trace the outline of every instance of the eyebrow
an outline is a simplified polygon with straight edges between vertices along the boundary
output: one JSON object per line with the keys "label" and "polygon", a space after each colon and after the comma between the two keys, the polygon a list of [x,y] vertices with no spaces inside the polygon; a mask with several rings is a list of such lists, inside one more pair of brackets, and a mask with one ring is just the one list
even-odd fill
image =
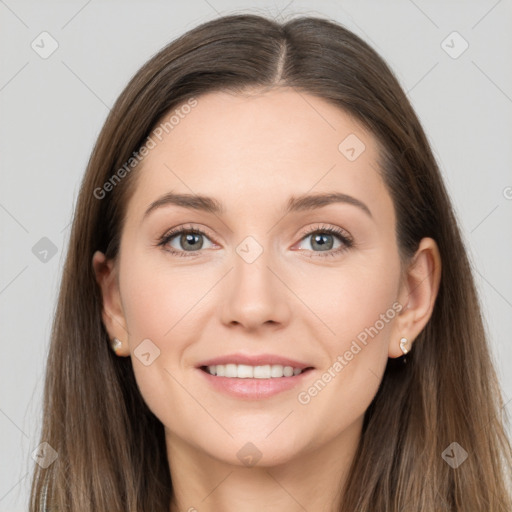
{"label": "eyebrow", "polygon": [[[293,196],[289,199],[285,210],[285,214],[295,212],[312,210],[321,208],[336,203],[342,203],[352,205],[357,207],[366,213],[369,217],[373,219],[373,215],[367,205],[358,199],[346,194],[337,192],[329,193],[305,194],[297,197]],[[180,194],[169,192],[153,202],[150,205],[144,214],[143,220],[153,211],[159,208],[170,205],[174,205],[193,210],[202,211],[214,214],[224,214],[225,210],[222,204],[214,198],[208,196],[193,194]]]}

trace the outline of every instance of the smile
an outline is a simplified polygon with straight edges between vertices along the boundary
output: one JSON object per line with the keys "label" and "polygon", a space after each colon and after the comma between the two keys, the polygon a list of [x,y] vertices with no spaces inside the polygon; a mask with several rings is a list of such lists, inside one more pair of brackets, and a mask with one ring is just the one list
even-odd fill
{"label": "smile", "polygon": [[230,364],[216,365],[202,366],[197,369],[206,381],[207,385],[216,391],[240,400],[256,400],[267,399],[285,391],[290,390],[299,386],[304,387],[304,381],[315,369],[311,367],[302,369],[289,366],[275,365],[265,365],[257,366]]}

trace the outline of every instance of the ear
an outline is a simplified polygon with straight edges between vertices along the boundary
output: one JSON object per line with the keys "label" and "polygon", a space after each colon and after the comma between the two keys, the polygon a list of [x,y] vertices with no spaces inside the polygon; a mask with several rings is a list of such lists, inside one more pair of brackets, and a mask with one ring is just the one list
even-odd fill
{"label": "ear", "polygon": [[400,345],[400,340],[403,336],[408,340],[405,346],[410,352],[414,339],[418,336],[430,319],[438,292],[441,278],[441,259],[438,247],[434,239],[430,238],[423,238],[404,275],[400,289],[398,301],[403,307],[396,319],[393,329],[388,350],[389,358],[395,358],[403,355]]}
{"label": "ear", "polygon": [[92,263],[98,285],[100,286],[103,301],[102,318],[104,325],[111,340],[117,337],[122,343],[122,347],[115,352],[120,356],[126,356],[130,355],[128,343],[128,332],[126,326],[126,322],[120,297],[119,286],[116,267],[113,261],[107,260],[104,254],[100,251],[96,251],[93,256]]}

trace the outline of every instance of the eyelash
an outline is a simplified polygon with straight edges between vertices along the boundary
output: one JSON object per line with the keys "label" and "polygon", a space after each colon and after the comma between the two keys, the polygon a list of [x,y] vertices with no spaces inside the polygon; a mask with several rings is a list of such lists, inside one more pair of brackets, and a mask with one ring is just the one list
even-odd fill
{"label": "eyelash", "polygon": [[[323,251],[311,251],[317,254],[308,257],[323,257],[336,256],[345,251],[353,247],[354,243],[352,238],[347,236],[345,232],[338,228],[321,225],[310,230],[302,235],[301,240],[313,234],[329,234],[338,237],[343,244],[343,246],[335,250]],[[164,248],[176,235],[180,235],[185,233],[190,234],[198,234],[209,238],[208,234],[202,230],[197,228],[182,226],[171,230],[160,237],[156,245],[163,247],[165,251],[180,257],[194,257],[198,251],[178,251],[174,249]]]}

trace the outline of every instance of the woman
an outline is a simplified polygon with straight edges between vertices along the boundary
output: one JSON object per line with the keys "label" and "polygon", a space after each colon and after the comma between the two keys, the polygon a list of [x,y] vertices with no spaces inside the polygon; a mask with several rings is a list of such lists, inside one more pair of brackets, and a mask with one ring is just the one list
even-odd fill
{"label": "woman", "polygon": [[91,156],[78,199],[54,325],[47,369],[41,442],[48,443],[57,456],[35,468],[30,510],[119,511],[307,510],[312,511],[510,511],[511,447],[506,435],[503,402],[491,359],[473,278],[454,214],[436,162],[415,113],[389,68],[365,42],[335,22],[303,17],[282,24],[254,15],[225,16],[195,28],[159,52],[134,76],[112,109]]}

